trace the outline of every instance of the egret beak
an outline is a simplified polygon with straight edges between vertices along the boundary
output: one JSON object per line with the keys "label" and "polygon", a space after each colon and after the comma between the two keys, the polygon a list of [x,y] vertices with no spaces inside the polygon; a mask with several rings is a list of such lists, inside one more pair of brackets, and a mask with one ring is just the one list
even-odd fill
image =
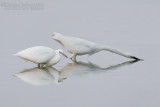
{"label": "egret beak", "polygon": [[139,61],[142,60],[134,56],[130,56],[130,58],[137,60],[135,61]]}
{"label": "egret beak", "polygon": [[64,53],[60,52],[59,51],[60,54],[67,58],[68,58]]}

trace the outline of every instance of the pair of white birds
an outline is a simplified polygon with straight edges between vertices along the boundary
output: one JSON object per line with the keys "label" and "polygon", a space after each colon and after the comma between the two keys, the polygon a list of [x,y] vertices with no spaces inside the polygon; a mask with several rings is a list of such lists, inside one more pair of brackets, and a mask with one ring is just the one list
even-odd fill
{"label": "pair of white birds", "polygon": [[[54,32],[52,36],[52,38],[61,44],[67,51],[73,55],[71,58],[72,60],[76,60],[76,56],[84,55],[89,54],[87,55],[91,55],[104,50],[104,51],[108,51],[122,56],[136,60],[140,60],[140,59],[134,56],[132,56],[126,53],[124,53],[118,50],[116,50],[106,46],[107,45],[103,45],[92,42],[79,38],[68,36],[66,36],[62,34]],[[56,64],[60,61],[61,57],[61,55],[66,56],[64,57],[68,58],[63,52],[61,49],[55,50],[52,49],[48,47],[42,46],[37,46],[29,48],[28,48],[24,50],[20,51],[13,55],[20,57],[24,59],[32,62],[38,64],[39,67],[47,66],[51,66]]]}

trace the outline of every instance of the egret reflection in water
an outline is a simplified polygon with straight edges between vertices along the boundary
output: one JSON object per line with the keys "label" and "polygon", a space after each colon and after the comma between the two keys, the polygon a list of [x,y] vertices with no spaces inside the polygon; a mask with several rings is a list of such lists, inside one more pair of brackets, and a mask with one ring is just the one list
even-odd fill
{"label": "egret reflection in water", "polygon": [[55,68],[51,67],[47,67],[43,68],[35,67],[36,68],[27,69],[19,73],[14,74],[14,76],[20,78],[20,79],[33,85],[47,85],[52,83],[53,82],[58,83],[59,73]]}
{"label": "egret reflection in water", "polygon": [[81,62],[75,62],[67,64],[61,71],[60,76],[60,78],[67,78],[65,79],[72,78],[81,77],[85,76],[94,75],[106,72],[106,71],[113,70],[117,69],[123,66],[126,66],[132,64],[136,62],[139,62],[135,60],[133,61],[129,61],[114,65],[104,68],[101,67],[97,65],[90,62],[89,63]]}
{"label": "egret reflection in water", "polygon": [[13,74],[17,77],[23,80],[24,81],[34,85],[46,85],[50,84],[54,82],[57,83],[61,82],[66,79],[71,78],[87,76],[91,75],[95,75],[101,73],[103,73],[110,70],[114,70],[123,66],[126,66],[134,63],[138,61],[128,61],[119,64],[110,66],[105,68],[103,68],[95,64],[88,62],[90,63],[80,62],[75,62],[69,63],[59,71],[58,71],[54,68],[53,67],[39,68],[38,67],[30,69],[25,70],[19,73]]}

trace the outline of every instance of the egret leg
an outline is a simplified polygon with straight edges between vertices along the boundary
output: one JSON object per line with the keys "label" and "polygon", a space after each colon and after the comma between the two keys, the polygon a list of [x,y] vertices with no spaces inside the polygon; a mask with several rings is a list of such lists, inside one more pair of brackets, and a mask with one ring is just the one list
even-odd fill
{"label": "egret leg", "polygon": [[75,55],[73,55],[70,59],[72,60]]}
{"label": "egret leg", "polygon": [[40,64],[39,64],[36,66],[40,68]]}
{"label": "egret leg", "polygon": [[76,54],[73,58],[73,60],[77,61],[76,60]]}
{"label": "egret leg", "polygon": [[76,61],[76,56],[78,55],[74,54],[70,59]]}
{"label": "egret leg", "polygon": [[44,67],[44,64],[38,64],[39,69],[40,68]]}

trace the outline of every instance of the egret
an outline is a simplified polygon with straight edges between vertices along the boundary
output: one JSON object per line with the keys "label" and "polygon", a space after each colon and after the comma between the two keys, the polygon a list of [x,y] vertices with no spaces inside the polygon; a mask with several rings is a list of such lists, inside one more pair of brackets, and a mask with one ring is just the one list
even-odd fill
{"label": "egret", "polygon": [[140,59],[134,56],[132,56],[126,53],[122,52],[119,50],[114,49],[109,47],[108,46],[99,44],[89,41],[79,38],[76,37],[66,36],[60,33],[54,32],[53,33],[52,38],[61,44],[67,51],[73,55],[71,58],[72,60],[76,60],[76,56],[84,55],[86,54],[91,55],[104,50],[104,51],[108,51],[122,56],[128,58],[134,59],[136,60],[140,60]]}
{"label": "egret", "polygon": [[54,50],[51,48],[43,46],[33,46],[35,47],[28,48],[24,50],[20,51],[15,54],[14,55],[22,58],[28,61],[30,61],[34,63],[38,64],[38,67],[49,66],[51,66],[56,64],[60,61],[61,57],[61,55],[66,56],[64,57],[68,58],[63,52],[61,49],[55,50]]}

